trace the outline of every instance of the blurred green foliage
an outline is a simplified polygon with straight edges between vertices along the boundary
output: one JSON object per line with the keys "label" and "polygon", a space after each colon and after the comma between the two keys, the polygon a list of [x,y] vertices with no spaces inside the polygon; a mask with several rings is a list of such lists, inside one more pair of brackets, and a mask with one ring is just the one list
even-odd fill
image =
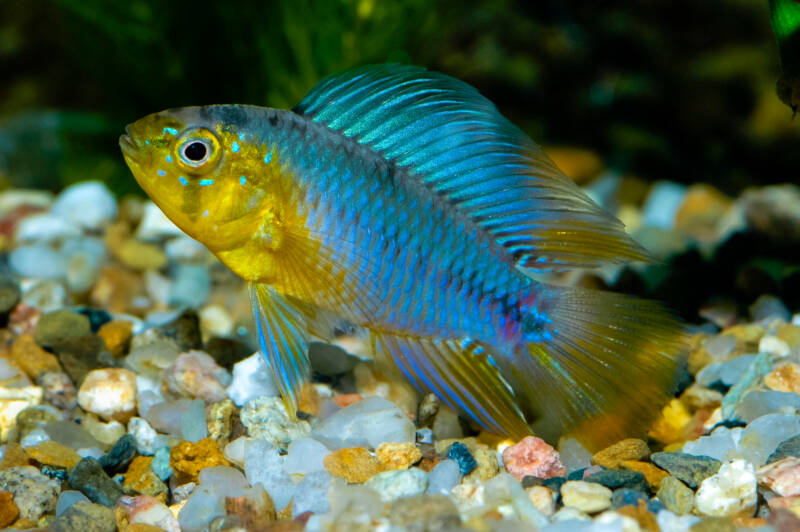
{"label": "blurred green foliage", "polygon": [[226,2],[194,0],[4,0],[0,5],[0,175],[5,185],[59,188],[77,179],[105,179],[119,194],[137,190],[118,153],[117,138],[125,124],[151,112],[174,106],[239,102],[291,108],[323,75],[358,64],[387,61],[414,62],[472,82],[539,143],[577,145],[596,150],[611,167],[649,179],[710,182],[733,194],[746,185],[793,180],[800,165],[800,130],[773,92],[779,69],[767,2],[744,0],[623,0],[612,2],[581,0],[489,0],[471,3],[453,0],[246,0]]}
{"label": "blurred green foliage", "polygon": [[795,113],[800,105],[800,2],[793,0],[770,0],[771,23],[778,44],[782,70],[781,76],[778,81],[777,90],[779,96]]}

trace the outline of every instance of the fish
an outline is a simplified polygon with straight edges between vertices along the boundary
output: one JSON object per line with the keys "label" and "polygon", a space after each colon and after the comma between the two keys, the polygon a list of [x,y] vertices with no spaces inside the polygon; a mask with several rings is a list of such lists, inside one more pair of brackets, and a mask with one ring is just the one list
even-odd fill
{"label": "fish", "polygon": [[290,414],[296,414],[299,395],[311,376],[307,347],[314,338],[330,342],[345,323],[359,328],[379,370],[411,382],[422,393],[431,393],[478,428],[516,440],[534,434],[551,442],[572,436],[592,450],[645,430],[675,393],[686,359],[684,326],[660,303],[621,294],[541,282],[539,273],[652,260],[650,254],[627,234],[622,223],[595,203],[549,159],[542,149],[472,86],[453,77],[413,65],[383,64],[357,67],[325,77],[291,110],[236,104],[183,107],[150,114],[129,125],[119,141],[125,161],[144,192],[184,233],[200,242],[248,284],[257,339]]}

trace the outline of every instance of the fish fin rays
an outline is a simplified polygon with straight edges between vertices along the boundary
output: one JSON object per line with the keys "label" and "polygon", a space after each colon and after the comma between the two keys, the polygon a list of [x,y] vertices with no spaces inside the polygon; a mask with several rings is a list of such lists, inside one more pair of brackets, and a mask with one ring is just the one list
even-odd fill
{"label": "fish fin rays", "polygon": [[273,373],[273,377],[282,396],[289,416],[296,416],[298,395],[310,376],[310,366],[307,352],[308,344],[308,334],[304,316],[293,304],[291,300],[267,285],[252,283],[250,287],[250,293],[256,330],[260,351],[266,358]]}
{"label": "fish fin rays", "polygon": [[409,178],[422,184],[491,234],[523,267],[544,271],[650,259],[649,254],[625,233],[623,224],[589,199],[547,156],[530,138],[500,114],[494,105],[470,85],[445,75],[408,65],[388,64],[359,67],[325,78],[295,107],[295,112],[322,124],[371,149],[406,171]]}
{"label": "fish fin rays", "polygon": [[515,402],[513,392],[491,363],[490,355],[475,343],[452,340],[444,340],[378,331],[371,332],[373,350],[379,365],[394,368],[413,383],[419,391],[434,393],[451,408],[489,431],[520,438],[530,434],[530,429]]}
{"label": "fish fin rays", "polygon": [[644,436],[659,412],[659,407],[667,403],[674,393],[686,355],[686,338],[681,323],[658,303],[623,295],[576,288],[549,287],[552,297],[542,303],[552,324],[552,339],[527,343],[518,349],[514,367],[507,376],[522,400],[524,411],[536,420],[532,426],[535,433],[552,441],[563,435],[572,435],[593,451],[635,434]]}

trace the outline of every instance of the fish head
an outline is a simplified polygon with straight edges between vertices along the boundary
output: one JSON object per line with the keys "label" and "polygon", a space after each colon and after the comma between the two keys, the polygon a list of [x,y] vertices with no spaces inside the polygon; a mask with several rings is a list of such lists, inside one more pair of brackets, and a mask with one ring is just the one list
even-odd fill
{"label": "fish head", "polygon": [[180,229],[215,252],[236,248],[258,231],[270,206],[275,201],[262,182],[270,177],[270,172],[280,172],[276,165],[265,165],[264,145],[254,141],[248,130],[248,111],[245,106],[231,105],[188,107],[168,110],[146,116],[128,126],[119,141],[126,162],[142,189]]}

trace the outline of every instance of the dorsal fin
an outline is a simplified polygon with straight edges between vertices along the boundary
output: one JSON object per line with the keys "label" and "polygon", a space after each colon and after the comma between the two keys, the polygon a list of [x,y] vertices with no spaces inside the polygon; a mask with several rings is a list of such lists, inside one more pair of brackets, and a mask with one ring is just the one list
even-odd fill
{"label": "dorsal fin", "polygon": [[605,263],[632,260],[649,260],[649,255],[625,233],[622,223],[590,200],[569,178],[565,176],[533,141],[500,114],[494,105],[471,86],[454,78],[413,66],[388,64],[359,67],[324,78],[293,111],[369,147],[408,172],[470,217],[487,231],[512,254],[520,266],[541,270],[596,266]]}

